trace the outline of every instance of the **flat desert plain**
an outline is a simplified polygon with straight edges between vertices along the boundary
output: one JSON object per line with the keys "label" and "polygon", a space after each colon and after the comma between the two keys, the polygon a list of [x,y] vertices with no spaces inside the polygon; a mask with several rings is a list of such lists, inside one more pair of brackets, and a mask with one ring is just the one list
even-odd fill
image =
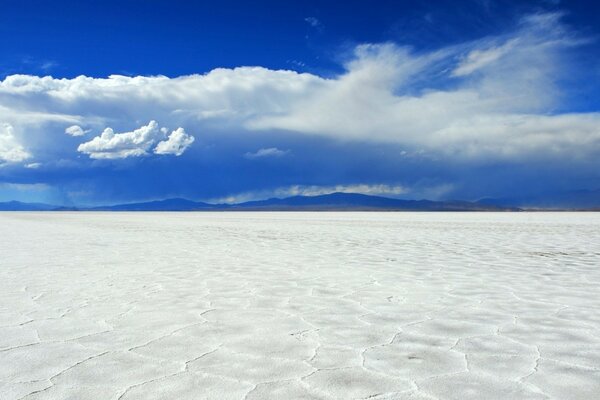
{"label": "flat desert plain", "polygon": [[0,399],[18,399],[418,399],[600,399],[600,213],[124,213],[42,213],[0,213]]}

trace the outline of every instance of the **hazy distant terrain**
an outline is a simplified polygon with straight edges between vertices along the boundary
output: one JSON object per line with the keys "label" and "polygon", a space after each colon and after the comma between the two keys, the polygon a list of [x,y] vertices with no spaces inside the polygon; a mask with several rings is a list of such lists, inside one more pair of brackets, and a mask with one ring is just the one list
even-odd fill
{"label": "hazy distant terrain", "polygon": [[291,399],[593,399],[600,393],[600,213],[199,213],[12,213],[0,214],[0,399],[15,399]]}
{"label": "hazy distant terrain", "polygon": [[0,211],[62,211],[66,210],[79,211],[368,211],[509,211],[520,210],[515,207],[475,202],[453,201],[407,200],[353,193],[339,193],[311,196],[297,196],[227,204],[199,202],[180,198],[176,198],[136,203],[130,203],[89,207],[63,207],[54,205],[34,203],[25,203],[14,201],[0,203]]}
{"label": "hazy distant terrain", "polygon": [[90,207],[74,206],[68,207],[48,204],[32,203],[25,203],[17,201],[0,202],[0,211],[193,211],[510,211],[533,210],[575,210],[596,211],[600,210],[600,191],[580,191],[544,197],[524,198],[517,197],[501,199],[485,198],[478,201],[464,201],[456,200],[436,201],[423,199],[419,200],[409,200],[354,193],[333,193],[311,196],[298,196],[232,203],[208,203],[179,198],[174,198],[143,202],[106,205]]}

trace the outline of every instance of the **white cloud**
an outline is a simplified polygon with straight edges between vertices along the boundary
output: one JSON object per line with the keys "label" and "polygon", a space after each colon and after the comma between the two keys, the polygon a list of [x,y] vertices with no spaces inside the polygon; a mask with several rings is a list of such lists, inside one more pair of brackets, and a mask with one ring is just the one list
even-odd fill
{"label": "white cloud", "polygon": [[90,130],[84,130],[78,125],[74,125],[70,126],[65,129],[65,133],[71,136],[75,137],[84,136]]}
{"label": "white cloud", "polygon": [[92,158],[97,159],[117,159],[147,155],[149,150],[156,141],[160,138],[162,134],[156,121],[152,121],[147,125],[130,132],[119,133],[115,134],[112,128],[106,128],[100,136],[95,137],[90,141],[80,144],[77,150],[88,155]]}
{"label": "white cloud", "polygon": [[[533,157],[591,157],[600,152],[600,113],[554,113],[558,109],[564,109],[562,89],[556,85],[568,71],[564,66],[568,48],[578,44],[554,13],[525,18],[515,32],[427,52],[419,52],[392,44],[366,44],[357,46],[353,55],[345,65],[346,71],[338,76],[327,78],[307,73],[252,67],[213,70],[206,74],[170,78],[162,76],[144,77],[111,76],[105,79],[81,76],[71,79],[17,75],[9,76],[0,82],[0,120],[27,134],[22,143],[36,143],[35,149],[59,151],[55,146],[66,145],[51,135],[60,123],[74,124],[100,130],[107,126],[129,126],[156,119],[167,125],[185,127],[188,131],[201,129],[226,140],[228,134],[270,133],[325,136],[336,140],[401,144],[408,151],[424,149],[428,153],[456,159],[529,159]],[[107,128],[100,136],[80,145],[78,150],[95,158],[122,158],[150,154],[179,154],[191,144],[191,135],[177,134],[168,138],[156,127],[146,126],[132,132],[116,133]]]}
{"label": "white cloud", "polygon": [[194,142],[195,138],[187,134],[184,129],[180,127],[169,135],[167,139],[158,143],[154,150],[154,154],[164,154],[162,155],[170,154],[178,156],[182,155],[185,150]]}
{"label": "white cloud", "polygon": [[289,153],[289,150],[281,150],[275,147],[269,148],[262,148],[254,152],[248,152],[244,154],[244,158],[253,159],[269,157],[280,157],[285,155]]}
{"label": "white cloud", "polygon": [[148,155],[150,150],[157,141],[158,143],[154,150],[155,154],[170,154],[181,155],[185,150],[194,140],[194,138],[186,134],[182,127],[172,132],[170,136],[164,141],[159,141],[165,137],[166,129],[159,129],[158,123],[152,119],[149,124],[130,132],[118,133],[114,133],[113,128],[106,128],[100,136],[95,137],[90,141],[80,144],[77,150],[88,155],[94,159],[121,159],[131,157],[136,157]]}
{"label": "white cloud", "polygon": [[19,143],[15,135],[13,126],[6,123],[0,123],[0,163],[14,163],[23,161],[27,159],[31,158],[31,154]]}
{"label": "white cloud", "polygon": [[57,62],[53,61],[45,61],[40,65],[40,69],[41,69],[44,71],[48,71],[58,66],[59,65]]}
{"label": "white cloud", "polygon": [[[457,159],[520,159],[534,157],[576,156],[581,157],[592,156],[600,151],[600,113],[551,114],[560,104],[561,93],[555,82],[562,72],[563,50],[578,43],[567,35],[554,17],[526,19],[520,30],[509,38],[489,39],[427,53],[417,53],[391,44],[358,46],[353,60],[347,64],[348,72],[314,89],[304,98],[290,105],[290,112],[262,115],[247,122],[249,128],[257,130],[278,129],[317,135],[326,135],[344,140],[392,142]],[[446,89],[437,89],[429,83],[439,81],[440,75],[449,70],[446,80],[457,74],[464,80]],[[457,67],[448,68],[465,49],[468,56]],[[500,47],[490,47],[490,42],[503,42]]]}
{"label": "white cloud", "polygon": [[321,26],[321,22],[315,17],[306,17],[304,20],[311,26],[316,28]]}
{"label": "white cloud", "polygon": [[511,50],[517,43],[517,39],[513,39],[501,46],[491,48],[482,50],[477,49],[470,52],[468,54],[460,63],[452,73],[453,76],[466,76],[484,67],[497,61]]}
{"label": "white cloud", "polygon": [[407,194],[411,191],[404,186],[400,185],[376,184],[349,184],[345,185],[332,185],[328,186],[310,185],[294,185],[267,190],[255,191],[240,193],[227,197],[215,199],[210,199],[209,202],[220,203],[238,203],[242,202],[276,197],[283,198],[295,196],[315,196],[336,193],[356,193],[379,196],[396,197]]}
{"label": "white cloud", "polygon": [[358,193],[372,195],[394,195],[394,196],[406,193],[408,189],[400,185],[374,184],[349,184],[347,185],[319,186],[313,186],[296,185],[285,188],[279,189],[275,192],[280,196],[294,196],[298,195],[307,196],[314,196],[339,192],[340,193]]}

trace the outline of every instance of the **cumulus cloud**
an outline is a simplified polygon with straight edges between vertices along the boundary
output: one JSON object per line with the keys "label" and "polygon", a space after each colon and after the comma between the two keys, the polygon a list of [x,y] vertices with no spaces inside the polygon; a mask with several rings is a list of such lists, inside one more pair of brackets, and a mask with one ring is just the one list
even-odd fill
{"label": "cumulus cloud", "polygon": [[88,155],[92,158],[97,159],[117,159],[147,155],[148,151],[162,134],[156,121],[152,121],[147,125],[130,132],[119,133],[115,134],[112,128],[108,127],[98,136],[87,142],[80,144],[77,150]]}
{"label": "cumulus cloud", "polygon": [[148,124],[130,132],[116,133],[110,127],[105,129],[100,136],[95,137],[90,141],[80,144],[77,150],[88,155],[94,159],[121,159],[129,157],[136,157],[148,155],[152,147],[157,143],[153,153],[160,154],[170,154],[181,155],[185,150],[194,140],[194,138],[186,134],[182,127],[172,132],[166,140],[159,141],[165,137],[166,129],[160,129],[157,122],[153,120]]}
{"label": "cumulus cloud", "polygon": [[30,158],[31,158],[31,154],[19,143],[15,135],[13,126],[9,124],[3,123],[0,126],[0,164],[5,163],[12,163],[21,162]]}
{"label": "cumulus cloud", "polygon": [[244,157],[248,159],[268,158],[271,157],[280,157],[285,155],[289,153],[289,150],[281,150],[275,147],[269,148],[262,148],[254,152],[248,152],[244,154]]}
{"label": "cumulus cloud", "polygon": [[171,133],[166,140],[159,142],[155,148],[154,151],[155,154],[164,154],[162,155],[170,154],[178,156],[182,155],[185,150],[194,142],[195,138],[187,134],[184,129],[180,127]]}
{"label": "cumulus cloud", "polygon": [[[542,14],[523,19],[517,30],[498,36],[424,52],[391,43],[358,45],[345,65],[345,72],[333,77],[256,67],[219,68],[205,74],[170,78],[162,76],[144,77],[111,76],[107,78],[78,77],[71,79],[17,75],[9,76],[0,82],[0,120],[27,132],[39,149],[49,149],[58,145],[49,133],[59,121],[97,129],[116,124],[120,126],[156,119],[170,126],[208,130],[226,140],[228,134],[267,133],[324,136],[334,140],[399,144],[407,150],[420,150],[456,160],[527,160],[533,157],[591,157],[600,151],[600,113],[555,113],[562,108],[562,88],[556,85],[565,72],[562,67],[567,50],[578,44],[556,14]],[[151,153],[180,155],[194,140],[182,130],[166,138],[164,132],[151,124],[131,132],[117,133],[108,128],[99,136],[80,145],[78,150],[95,158],[121,158],[147,155]]]}
{"label": "cumulus cloud", "polygon": [[74,125],[70,126],[65,129],[65,133],[71,136],[75,137],[84,136],[88,131],[84,130],[78,125]]}

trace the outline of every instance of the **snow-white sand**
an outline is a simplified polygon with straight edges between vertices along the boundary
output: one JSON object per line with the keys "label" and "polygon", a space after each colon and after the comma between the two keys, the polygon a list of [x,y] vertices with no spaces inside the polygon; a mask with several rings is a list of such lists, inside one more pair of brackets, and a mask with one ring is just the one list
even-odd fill
{"label": "snow-white sand", "polygon": [[581,213],[0,213],[0,399],[323,399],[600,399],[600,214]]}

